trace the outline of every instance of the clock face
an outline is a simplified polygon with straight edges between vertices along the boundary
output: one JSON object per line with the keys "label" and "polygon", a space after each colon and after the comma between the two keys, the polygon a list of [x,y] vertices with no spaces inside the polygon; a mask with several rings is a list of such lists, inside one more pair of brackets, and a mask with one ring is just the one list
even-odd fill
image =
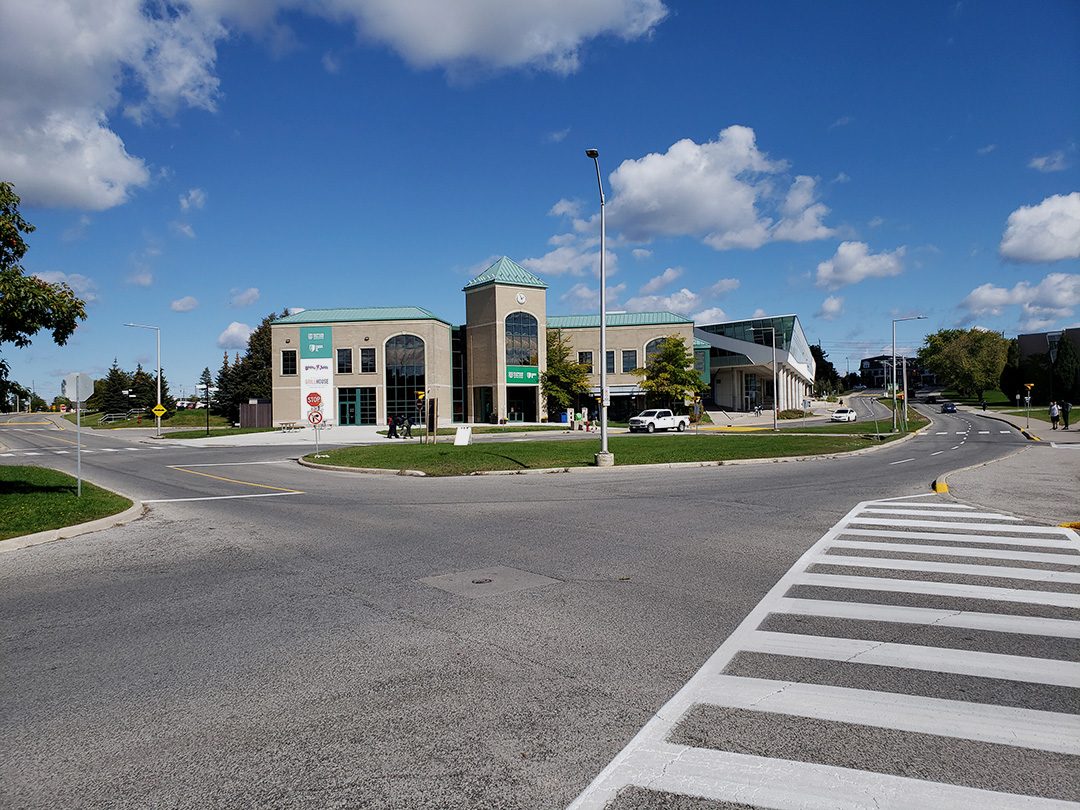
{"label": "clock face", "polygon": [[526,297],[524,293],[519,292],[516,296],[516,300],[518,304],[526,304]]}

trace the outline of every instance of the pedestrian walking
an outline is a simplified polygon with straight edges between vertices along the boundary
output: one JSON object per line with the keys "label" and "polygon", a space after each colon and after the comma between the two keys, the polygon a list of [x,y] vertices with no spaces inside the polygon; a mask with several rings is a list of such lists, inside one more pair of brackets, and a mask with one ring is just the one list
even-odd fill
{"label": "pedestrian walking", "polygon": [[407,414],[401,418],[404,431],[402,437],[403,438],[413,438],[412,431],[412,421],[410,416]]}
{"label": "pedestrian walking", "polygon": [[1070,422],[1071,403],[1067,400],[1063,400],[1059,407],[1060,407],[1061,417],[1063,425],[1062,430],[1069,430]]}
{"label": "pedestrian walking", "polygon": [[1049,414],[1053,430],[1058,430],[1060,415],[1060,409],[1056,401],[1051,401],[1049,408]]}
{"label": "pedestrian walking", "polygon": [[387,438],[391,439],[398,438],[397,427],[393,416],[388,416],[387,419],[388,430],[387,433]]}

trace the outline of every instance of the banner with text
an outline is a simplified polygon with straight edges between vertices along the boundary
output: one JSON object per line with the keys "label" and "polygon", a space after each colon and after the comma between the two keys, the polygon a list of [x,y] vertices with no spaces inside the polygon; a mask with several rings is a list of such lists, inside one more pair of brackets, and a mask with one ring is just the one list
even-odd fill
{"label": "banner with text", "polygon": [[310,408],[307,401],[308,396],[313,393],[320,394],[323,425],[335,422],[337,417],[334,381],[332,326],[314,326],[300,328],[300,369],[301,385],[299,394],[300,400],[300,413],[305,416]]}
{"label": "banner with text", "polygon": [[539,384],[539,370],[537,366],[516,366],[512,365],[506,367],[506,384],[511,385],[535,385]]}

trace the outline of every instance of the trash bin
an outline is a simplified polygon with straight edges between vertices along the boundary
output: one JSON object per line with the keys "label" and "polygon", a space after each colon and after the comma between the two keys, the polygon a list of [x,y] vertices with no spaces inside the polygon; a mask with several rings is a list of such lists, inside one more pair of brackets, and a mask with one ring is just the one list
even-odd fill
{"label": "trash bin", "polygon": [[569,419],[568,420],[568,415],[566,412],[562,412],[560,416],[560,421],[564,424],[568,423]]}

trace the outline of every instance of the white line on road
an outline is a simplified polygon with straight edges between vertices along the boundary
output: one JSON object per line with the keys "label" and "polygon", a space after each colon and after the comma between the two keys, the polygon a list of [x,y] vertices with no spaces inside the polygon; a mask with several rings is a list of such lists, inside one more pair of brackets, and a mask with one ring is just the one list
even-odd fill
{"label": "white line on road", "polygon": [[955,446],[949,449],[954,450],[959,449],[959,445]]}
{"label": "white line on road", "polygon": [[936,432],[935,435],[946,435],[949,433],[946,431],[938,431],[940,432]]}
{"label": "white line on road", "polygon": [[[1022,527],[1005,524],[983,523],[970,523],[957,521],[913,520],[852,517],[847,522],[852,523],[892,526],[906,526],[922,528],[944,528],[974,530],[1003,530],[1007,532],[1019,531],[1023,533],[1066,535],[1067,530],[1057,527],[1026,525]],[[1009,516],[1008,520],[1019,520]],[[962,514],[956,517],[967,517]]]}
{"label": "white line on road", "polygon": [[909,606],[796,598],[784,598],[779,599],[774,608],[775,613],[848,619],[938,626],[1019,634],[1080,639],[1080,621],[1006,614],[926,608]]}
{"label": "white line on road", "polygon": [[915,460],[912,458],[902,460],[888,463],[890,466],[893,465],[905,463]]}
{"label": "white line on road", "polygon": [[994,565],[981,565],[895,558],[861,557],[823,554],[814,561],[813,565],[823,565],[916,572],[952,574],[967,576],[995,577],[1042,582],[1052,582],[1074,584],[1080,584],[1080,573]]}
{"label": "white line on road", "polygon": [[1075,548],[1075,544],[1066,539],[1034,538],[978,534],[958,534],[935,532],[891,531],[893,530],[845,528],[838,534],[848,536],[885,537],[984,544],[989,543],[1008,545],[1047,547]]}
{"label": "white line on road", "polygon": [[[920,516],[944,516],[942,513],[934,510],[922,508],[924,506],[919,504],[920,508],[906,509],[869,507],[861,511],[865,513],[888,514],[906,514]],[[994,512],[982,512],[970,511],[962,514],[962,518],[998,519],[1013,520],[1017,520],[1017,518]]]}
{"label": "white line on road", "polygon": [[207,467],[230,466],[262,465],[292,463],[287,459],[283,460],[262,461],[242,462],[227,462],[211,463],[193,464],[169,465],[169,466],[192,467]]}
{"label": "white line on road", "polygon": [[1077,734],[1077,717],[1070,714],[834,686],[720,675],[699,692],[701,702],[726,708],[745,709],[941,736],[1075,755],[1080,754],[1080,738]]}
{"label": "white line on road", "polygon": [[1080,609],[1080,595],[1076,594],[1006,588],[990,586],[920,580],[894,579],[882,577],[802,573],[796,577],[793,584],[852,590],[864,590],[961,598],[966,598],[1053,606]]}
{"label": "white line on road", "polygon": [[987,430],[982,430],[978,431],[979,436],[980,435],[986,435],[990,434],[991,431]]}
{"label": "white line on road", "polygon": [[828,548],[846,548],[883,551],[894,553],[937,555],[1025,561],[1076,566],[1080,566],[1080,554],[1043,553],[1012,550],[992,549],[865,541],[834,540]]}
{"label": "white line on road", "polygon": [[935,452],[930,454],[931,456],[935,456],[943,453],[945,451],[937,451]]}

